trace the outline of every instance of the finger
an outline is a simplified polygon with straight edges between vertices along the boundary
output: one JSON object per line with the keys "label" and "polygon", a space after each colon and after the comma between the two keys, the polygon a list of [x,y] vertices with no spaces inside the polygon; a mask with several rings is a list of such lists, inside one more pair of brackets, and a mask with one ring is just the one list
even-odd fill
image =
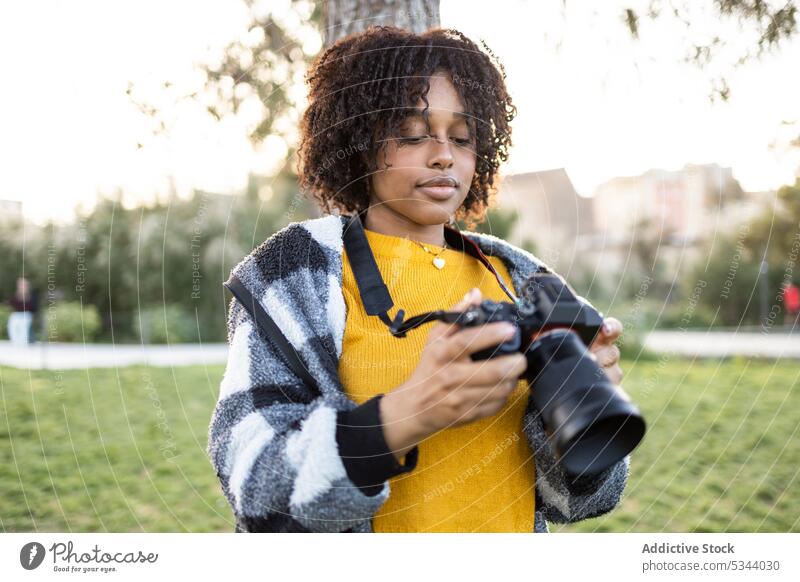
{"label": "finger", "polygon": [[474,411],[476,419],[489,417],[499,413],[506,407],[507,399],[483,403],[477,406]]}
{"label": "finger", "polygon": [[510,394],[514,391],[518,381],[515,379],[511,380],[503,380],[491,385],[473,386],[461,386],[453,393],[464,408],[471,408],[478,405],[500,400],[506,400]]}
{"label": "finger", "polygon": [[623,328],[621,321],[613,317],[604,318],[602,329],[601,327],[600,339],[601,343],[613,343],[622,334]]}
{"label": "finger", "polygon": [[[461,328],[456,324],[437,321],[430,329],[428,342],[430,342],[456,333]],[[480,290],[476,288],[472,288],[464,295],[463,299],[448,310],[451,311],[463,311],[473,305],[479,304],[481,300],[481,294]]]}
{"label": "finger", "polygon": [[480,303],[482,294],[479,288],[473,287],[465,294],[461,301],[452,308],[454,310],[462,310],[467,308],[468,306],[473,305]]}
{"label": "finger", "polygon": [[611,344],[622,334],[622,324],[615,318],[605,318],[602,326],[590,345],[589,349]]}
{"label": "finger", "polygon": [[512,324],[505,322],[497,322],[473,327],[461,328],[444,339],[441,355],[444,361],[464,360],[468,362],[473,361],[468,357],[474,353],[490,347],[495,347],[513,337],[517,328]]}
{"label": "finger", "polygon": [[602,345],[591,351],[594,356],[595,361],[601,366],[605,368],[613,365],[619,361],[620,357],[620,351],[617,345],[612,344],[610,345]]}
{"label": "finger", "polygon": [[475,387],[469,387],[464,389],[468,391],[469,397],[475,400],[479,406],[496,403],[503,405],[508,401],[508,399],[515,390],[519,380],[514,379],[512,380],[505,380],[493,386]]}
{"label": "finger", "polygon": [[[468,291],[460,302],[450,309],[450,311],[464,311],[473,306],[481,304],[482,299],[482,292],[476,287],[474,287]],[[458,332],[462,328],[454,323],[452,324],[446,324],[446,334],[451,335]]]}
{"label": "finger", "polygon": [[467,420],[467,422],[474,420],[493,414],[503,408],[506,404],[510,393],[504,384],[492,387],[485,387],[481,389],[471,388],[468,395],[461,395],[459,409],[461,418]]}
{"label": "finger", "polygon": [[501,383],[516,382],[527,367],[527,359],[521,354],[517,353],[512,355],[501,356],[477,362],[459,364],[451,369],[453,374],[459,384],[467,387],[480,387],[491,386]]}
{"label": "finger", "polygon": [[606,367],[609,356],[608,357],[607,350],[608,346],[603,344],[599,344],[591,348],[590,353],[593,358],[598,365],[602,367]]}
{"label": "finger", "polygon": [[618,363],[608,368],[605,368],[604,370],[606,374],[613,383],[617,385],[621,384],[624,374],[624,373]]}
{"label": "finger", "polygon": [[612,344],[607,351],[608,351],[608,358],[605,365],[607,367],[612,366],[618,363],[621,356],[621,352],[618,346],[614,344]]}

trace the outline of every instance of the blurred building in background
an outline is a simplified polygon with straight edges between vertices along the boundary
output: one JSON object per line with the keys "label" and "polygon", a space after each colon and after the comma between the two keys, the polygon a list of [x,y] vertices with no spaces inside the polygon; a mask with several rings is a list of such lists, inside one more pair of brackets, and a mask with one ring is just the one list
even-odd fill
{"label": "blurred building in background", "polygon": [[509,175],[502,182],[499,195],[499,208],[511,213],[517,218],[508,240],[513,244],[525,247],[532,243],[536,255],[547,263],[556,266],[567,256],[577,251],[583,238],[596,232],[592,200],[578,195],[565,169],[559,168],[550,170]]}
{"label": "blurred building in background", "polygon": [[707,240],[722,231],[733,229],[755,217],[774,197],[774,192],[744,192],[730,168],[712,164],[698,165],[688,164],[678,170],[653,169],[637,176],[614,178],[599,185],[590,197],[583,197],[576,191],[564,168],[506,176],[500,188],[499,207],[513,213],[517,219],[509,241],[518,246],[529,246],[539,258],[566,275],[571,270],[589,270],[602,276],[611,276],[627,269],[636,244],[648,244],[675,268],[695,258]]}
{"label": "blurred building in background", "polygon": [[650,170],[639,176],[614,178],[598,186],[593,194],[595,223],[598,232],[605,233],[611,242],[624,243],[630,240],[631,234],[638,225],[646,224],[661,235],[666,244],[681,245],[694,243],[713,233],[728,213],[741,215],[746,197],[739,184],[733,177],[731,169],[714,164],[702,165],[686,165],[683,169],[672,171],[656,169]]}

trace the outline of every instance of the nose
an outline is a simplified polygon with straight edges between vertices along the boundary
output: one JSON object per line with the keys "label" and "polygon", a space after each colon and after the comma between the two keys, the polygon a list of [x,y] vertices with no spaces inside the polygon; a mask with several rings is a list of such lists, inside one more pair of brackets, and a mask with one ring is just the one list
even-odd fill
{"label": "nose", "polygon": [[432,151],[429,160],[429,167],[440,169],[452,167],[454,159],[449,140],[435,137],[431,140],[432,146]]}

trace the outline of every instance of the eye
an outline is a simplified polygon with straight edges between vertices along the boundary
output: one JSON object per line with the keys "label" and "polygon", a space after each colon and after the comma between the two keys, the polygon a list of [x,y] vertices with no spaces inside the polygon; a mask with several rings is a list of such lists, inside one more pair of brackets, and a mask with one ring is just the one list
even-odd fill
{"label": "eye", "polygon": [[425,136],[405,136],[397,138],[401,144],[417,144],[422,142],[428,138]]}
{"label": "eye", "polygon": [[470,144],[472,140],[469,138],[453,138],[453,141],[460,145],[466,145]]}

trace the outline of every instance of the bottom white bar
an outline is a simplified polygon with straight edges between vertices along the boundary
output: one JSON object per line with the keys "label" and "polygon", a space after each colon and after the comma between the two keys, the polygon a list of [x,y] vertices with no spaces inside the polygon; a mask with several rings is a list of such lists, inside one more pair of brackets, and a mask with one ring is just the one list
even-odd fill
{"label": "bottom white bar", "polygon": [[0,535],[0,580],[100,579],[111,580],[174,579],[194,574],[205,581],[216,578],[229,582],[237,577],[270,580],[301,579],[336,581],[426,582],[430,580],[523,580],[570,579],[580,575],[592,580],[737,580],[800,580],[799,534],[397,534],[108,534],[17,533]]}

